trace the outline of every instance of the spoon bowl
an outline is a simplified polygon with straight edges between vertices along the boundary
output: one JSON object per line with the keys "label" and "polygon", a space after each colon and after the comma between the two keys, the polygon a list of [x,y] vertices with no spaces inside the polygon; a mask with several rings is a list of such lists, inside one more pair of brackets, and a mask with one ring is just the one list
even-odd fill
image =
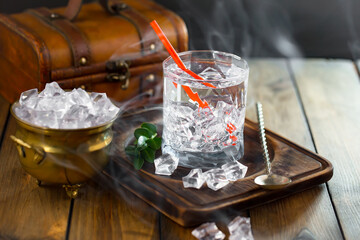
{"label": "spoon bowl", "polygon": [[287,178],[288,177],[278,175],[273,173],[269,174],[271,175],[261,175],[256,177],[254,181],[255,183],[265,189],[269,189],[273,190],[276,189],[280,189],[286,186],[290,183],[291,183],[291,179]]}

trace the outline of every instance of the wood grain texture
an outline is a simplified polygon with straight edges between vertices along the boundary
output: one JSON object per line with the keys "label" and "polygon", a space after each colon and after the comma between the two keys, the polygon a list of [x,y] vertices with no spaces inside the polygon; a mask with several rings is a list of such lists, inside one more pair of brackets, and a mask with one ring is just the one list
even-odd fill
{"label": "wood grain texture", "polygon": [[79,198],[75,199],[70,230],[69,239],[112,239],[117,240],[121,239],[128,240],[142,240],[159,239],[159,230],[158,219],[159,215],[157,211],[135,196],[130,192],[121,188],[116,188],[108,189],[109,182],[98,179],[97,184],[91,183],[87,184],[81,191]]}
{"label": "wood grain texture", "polygon": [[1,150],[0,159],[0,181],[2,185],[0,189],[0,226],[0,239],[65,239],[65,236],[69,211],[70,201],[65,192],[61,187],[40,187],[36,185],[35,180],[22,169],[18,159],[18,153],[14,144],[9,138],[9,135],[15,133],[16,124],[14,118],[10,117]]}
{"label": "wood grain texture", "polygon": [[[286,61],[279,59],[270,59],[266,60],[253,60],[249,62],[250,70],[247,111],[246,114],[247,118],[256,121],[256,114],[255,105],[256,101],[262,102],[264,111],[265,127],[274,131],[311,150],[314,150],[310,133],[303,114],[288,70]],[[303,228],[307,228],[314,234],[317,239],[341,239],[342,237],[325,184],[317,187],[272,203],[250,210],[250,215],[255,239],[293,239]]]}
{"label": "wood grain texture", "polygon": [[292,60],[291,64],[304,106],[310,125],[318,152],[329,159],[334,164],[334,175],[328,185],[343,232],[346,239],[357,239],[360,235],[360,180],[359,176],[360,172],[360,162],[359,162],[360,150],[360,85],[358,76],[354,65],[351,61],[339,60],[318,60],[314,59],[305,61],[301,60]]}
{"label": "wood grain texture", "polygon": [[0,140],[3,133],[4,127],[9,113],[9,109],[10,105],[0,94]]}
{"label": "wood grain texture", "polygon": [[[162,215],[160,223],[161,223],[161,239],[168,240],[193,240],[197,239],[192,235],[192,231],[196,228],[186,228],[179,225],[163,215]],[[226,239],[228,239],[229,233],[227,228],[227,224],[229,224],[235,216],[239,216],[248,217],[248,215],[246,211],[240,211],[236,209],[229,209],[229,214],[219,215],[216,224],[220,231],[222,231],[226,236],[225,240]]]}

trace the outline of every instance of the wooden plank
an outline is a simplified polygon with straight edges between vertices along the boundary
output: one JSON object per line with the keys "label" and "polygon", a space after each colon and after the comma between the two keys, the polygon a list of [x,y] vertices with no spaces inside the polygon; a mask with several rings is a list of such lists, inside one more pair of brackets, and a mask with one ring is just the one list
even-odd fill
{"label": "wooden plank", "polygon": [[[161,239],[170,240],[178,240],[197,239],[190,233],[196,228],[186,228],[179,225],[172,221],[168,218],[163,215],[162,214],[161,223]],[[223,215],[219,215],[218,220],[216,223],[217,227],[226,235],[226,239],[228,239],[229,233],[226,224],[230,222],[234,217],[231,213],[238,213],[235,215],[240,215],[244,217],[248,217],[248,215],[245,211],[241,212],[234,209],[230,209],[228,214]]]}
{"label": "wooden plank", "polygon": [[107,188],[108,182],[101,183],[99,179],[100,184],[87,184],[81,191],[82,194],[74,201],[74,205],[70,230],[69,239],[124,239],[135,240],[159,239],[159,230],[158,219],[159,215],[157,211],[135,196],[130,192],[120,187],[115,190],[111,190]]}
{"label": "wooden plank", "polygon": [[[262,102],[264,110],[265,126],[270,129],[311,150],[314,150],[309,130],[296,95],[295,89],[288,71],[286,61],[279,59],[271,59],[267,60],[256,60],[250,61],[250,72],[247,109],[246,116],[250,119],[256,121],[255,102],[258,101]],[[250,210],[250,215],[255,239],[292,239],[304,228],[309,229],[317,239],[341,239],[342,237],[325,184],[317,187],[278,201]]]}
{"label": "wooden plank", "polygon": [[65,239],[66,229],[67,225],[70,201],[65,192],[62,188],[54,187],[40,187],[36,185],[35,180],[22,169],[18,159],[18,153],[14,144],[9,138],[10,135],[15,133],[16,125],[14,118],[10,117],[1,150],[0,159],[0,182],[2,186],[0,189],[0,224],[0,239]]}
{"label": "wooden plank", "polygon": [[4,127],[4,126],[6,122],[9,111],[10,104],[0,95],[0,140],[3,133]]}
{"label": "wooden plank", "polygon": [[291,64],[309,122],[318,152],[332,162],[334,166],[334,175],[332,179],[328,184],[330,193],[345,237],[347,239],[358,239],[360,232],[360,180],[359,176],[360,172],[360,161],[359,163],[360,149],[360,89],[359,78],[352,62],[344,60],[292,60]]}

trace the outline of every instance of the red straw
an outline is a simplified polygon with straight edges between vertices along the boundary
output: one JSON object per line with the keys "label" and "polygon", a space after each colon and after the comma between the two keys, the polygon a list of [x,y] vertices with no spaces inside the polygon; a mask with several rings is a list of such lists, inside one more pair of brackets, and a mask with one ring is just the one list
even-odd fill
{"label": "red straw", "polygon": [[[157,20],[153,20],[150,24],[169,53],[173,59],[180,69],[181,69],[196,79],[203,80],[205,80],[204,79],[195,73],[185,67],[185,65],[182,61],[173,47],[156,21]],[[214,88],[216,88],[215,86],[209,83],[205,82],[204,81],[203,85]]]}
{"label": "red straw", "polygon": [[[185,65],[180,58],[168,39],[167,38],[162,30],[155,20],[153,20],[150,24],[169,53],[174,60],[178,67],[196,79],[203,80],[205,80],[204,79],[185,67]],[[198,93],[192,91],[190,87],[186,86],[183,85],[182,87],[188,95],[191,100],[198,102],[199,106],[199,108],[210,108],[206,100],[202,101],[199,96]],[[237,138],[236,136],[231,134],[236,130],[236,127],[231,123],[227,125],[226,131],[228,131],[230,135],[229,138],[234,142],[238,139]],[[202,84],[209,87],[216,88],[215,86],[210,83],[204,82],[202,82]],[[177,85],[174,81],[173,83],[177,88]],[[232,145],[236,145],[237,144],[233,143]]]}

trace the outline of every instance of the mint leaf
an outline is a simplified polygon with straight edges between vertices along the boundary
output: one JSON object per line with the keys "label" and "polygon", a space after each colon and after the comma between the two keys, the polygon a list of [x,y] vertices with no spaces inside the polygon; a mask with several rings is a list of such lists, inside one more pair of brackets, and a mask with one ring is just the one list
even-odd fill
{"label": "mint leaf", "polygon": [[134,131],[134,137],[135,135],[136,139],[140,139],[138,138],[142,136],[149,138],[151,138],[153,134],[147,129],[145,128],[139,128]]}
{"label": "mint leaf", "polygon": [[149,139],[146,142],[149,147],[155,150],[156,150],[160,149],[161,145],[161,138],[157,137]]}
{"label": "mint leaf", "polygon": [[155,156],[155,150],[152,149],[148,147],[149,148],[146,148],[140,152],[141,157],[146,161],[152,163],[154,162]]}
{"label": "mint leaf", "polygon": [[148,129],[151,133],[151,135],[152,135],[156,134],[157,130],[156,126],[154,124],[148,123],[144,123],[141,125],[141,129],[142,128]]}
{"label": "mint leaf", "polygon": [[147,146],[147,142],[148,138],[143,136],[140,136],[138,140],[137,139],[137,144],[136,144],[138,147]]}
{"label": "mint leaf", "polygon": [[130,145],[125,148],[125,151],[128,156],[130,156],[133,162],[134,168],[138,170],[141,169],[145,161],[152,163],[154,162],[156,150],[160,149],[161,145],[161,138],[157,136],[157,129],[155,125],[150,123],[143,123],[140,128],[137,128],[134,132],[135,140],[134,145]]}
{"label": "mint leaf", "polygon": [[137,168],[137,170],[141,169],[144,163],[144,160],[138,156],[138,157],[134,159],[133,164],[136,170]]}
{"label": "mint leaf", "polygon": [[138,146],[137,145],[136,150],[139,152],[147,148],[148,148],[147,144],[142,145]]}
{"label": "mint leaf", "polygon": [[136,147],[132,145],[130,145],[125,148],[125,153],[130,156],[135,157],[139,155],[139,152],[136,151]]}

